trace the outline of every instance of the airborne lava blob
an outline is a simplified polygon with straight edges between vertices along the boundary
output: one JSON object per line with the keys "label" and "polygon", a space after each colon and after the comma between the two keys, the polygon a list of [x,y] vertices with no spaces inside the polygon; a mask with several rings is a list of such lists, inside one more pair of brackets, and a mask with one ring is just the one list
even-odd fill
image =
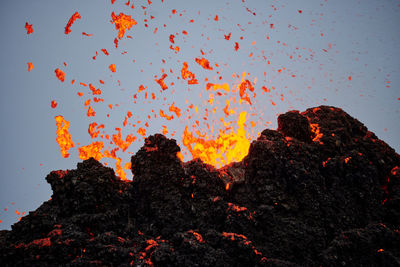
{"label": "airborne lava blob", "polygon": [[65,158],[69,157],[69,152],[68,154],[69,149],[75,146],[73,140],[72,142],[71,136],[69,132],[69,128],[70,122],[66,121],[63,117],[64,116],[57,116],[55,117],[57,128],[57,136],[56,140],[60,147],[61,153],[61,155]]}

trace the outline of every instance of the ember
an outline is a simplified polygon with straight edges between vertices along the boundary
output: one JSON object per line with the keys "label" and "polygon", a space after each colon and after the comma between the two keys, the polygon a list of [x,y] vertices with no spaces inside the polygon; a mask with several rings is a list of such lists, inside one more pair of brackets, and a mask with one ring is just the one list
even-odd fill
{"label": "ember", "polygon": [[28,64],[28,72],[30,72],[34,67],[33,63],[30,62],[26,63]]}
{"label": "ember", "polygon": [[109,68],[112,72],[116,72],[116,68],[115,64],[111,64],[109,67]]}
{"label": "ember", "polygon": [[28,22],[25,23],[25,28],[27,32],[27,34],[32,34],[34,31],[32,25],[33,24],[28,24]]}
{"label": "ember", "polygon": [[133,26],[137,24],[137,22],[128,15],[123,14],[125,13],[120,13],[117,17],[114,12],[112,12],[111,17],[112,17],[112,21],[115,25],[115,27],[118,31],[118,39],[121,39],[124,35],[126,30],[128,30]]}
{"label": "ember", "polygon": [[57,68],[55,71],[57,78],[62,82],[66,81],[65,80],[65,73],[61,70]]}
{"label": "ember", "polygon": [[163,90],[169,89],[167,88],[169,87],[165,84],[164,80],[167,76],[168,75],[164,73],[160,79],[155,79],[156,82],[160,85]]}
{"label": "ember", "polygon": [[61,154],[64,158],[68,158],[69,156],[68,150],[73,147],[74,147],[74,143],[72,141],[71,136],[68,131],[69,127],[69,122],[65,120],[62,116],[56,116],[55,119],[56,119],[57,131],[57,136],[56,140],[60,147],[61,153]]}
{"label": "ember", "polygon": [[81,17],[79,13],[77,12],[75,12],[71,17],[68,22],[65,28],[65,34],[69,34],[71,32],[71,28],[72,24],[76,21],[74,20],[81,19]]}

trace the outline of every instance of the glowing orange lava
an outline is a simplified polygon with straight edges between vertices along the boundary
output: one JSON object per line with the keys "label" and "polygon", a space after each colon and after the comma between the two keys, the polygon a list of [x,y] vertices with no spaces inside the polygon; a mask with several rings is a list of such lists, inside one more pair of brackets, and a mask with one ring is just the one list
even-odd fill
{"label": "glowing orange lava", "polygon": [[109,67],[109,68],[112,72],[116,72],[116,65],[115,64],[111,64]]}
{"label": "glowing orange lava", "polygon": [[209,61],[207,59],[203,58],[195,58],[195,61],[205,69],[209,70],[213,70],[213,69],[210,65]]}
{"label": "glowing orange lava", "polygon": [[121,128],[117,128],[115,129],[119,132],[118,133],[117,135],[114,134],[112,138],[114,143],[120,148],[124,151],[131,145],[131,143],[135,141],[136,139],[136,137],[131,134],[127,136],[125,140],[122,139],[121,134]]}
{"label": "glowing orange lava", "polygon": [[71,17],[68,22],[65,28],[65,34],[69,34],[71,31],[71,29],[70,29],[72,25],[75,21],[77,19],[81,19],[81,17],[79,13],[77,12],[75,12]]}
{"label": "glowing orange lava", "polygon": [[172,116],[169,116],[165,114],[163,110],[160,110],[160,116],[166,118],[167,120],[171,120],[175,117]]}
{"label": "glowing orange lava", "polygon": [[25,23],[25,28],[27,32],[27,34],[32,34],[34,31],[32,25],[33,24],[28,24],[28,22]]}
{"label": "glowing orange lava", "polygon": [[65,80],[65,73],[59,69],[57,68],[55,71],[57,78],[62,82],[66,81]]}
{"label": "glowing orange lava", "polygon": [[181,75],[184,80],[190,79],[188,80],[188,84],[198,84],[198,80],[196,79],[195,78],[195,74],[189,71],[188,68],[188,64],[189,63],[185,62],[182,64],[184,65],[181,71]]}
{"label": "glowing orange lava", "polygon": [[170,113],[171,112],[174,112],[177,116],[178,117],[182,116],[181,115],[181,110],[173,105],[176,103],[172,103],[169,108]]}
{"label": "glowing orange lava", "polygon": [[79,158],[83,160],[85,160],[91,157],[92,157],[99,161],[100,160],[103,158],[103,154],[101,152],[104,146],[103,142],[94,142],[89,145],[80,147],[78,148],[79,154]]}
{"label": "glowing orange lava", "polygon": [[28,64],[28,72],[30,72],[34,67],[33,63],[30,62],[26,63]]}
{"label": "glowing orange lava", "polygon": [[324,134],[320,132],[320,128],[318,124],[317,123],[313,124],[312,123],[310,124],[312,132],[316,135],[315,136],[313,139],[314,142],[318,142],[319,144],[323,144],[320,139],[321,139],[323,135]]}
{"label": "glowing orange lava", "polygon": [[126,30],[128,30],[133,26],[137,24],[137,22],[128,15],[123,14],[125,13],[120,13],[117,17],[113,11],[111,15],[112,19],[113,23],[114,23],[116,28],[118,31],[118,38],[121,39],[124,35]]}
{"label": "glowing orange lava", "polygon": [[53,109],[57,107],[58,103],[54,100],[51,101],[51,106]]}
{"label": "glowing orange lava", "polygon": [[169,87],[165,84],[164,80],[167,76],[168,75],[164,73],[160,79],[155,79],[156,82],[160,85],[163,90],[169,89],[167,88]]}
{"label": "glowing orange lava", "polygon": [[62,116],[56,116],[55,118],[56,120],[57,130],[56,132],[57,136],[56,140],[60,147],[61,153],[61,154],[64,158],[68,158],[69,156],[68,150],[73,147],[74,147],[74,144],[68,131],[69,127],[69,122],[65,120]]}
{"label": "glowing orange lava", "polygon": [[204,162],[213,165],[217,167],[221,167],[232,162],[236,162],[240,161],[248,154],[248,150],[250,146],[250,143],[246,136],[244,125],[246,121],[246,112],[242,111],[240,114],[237,124],[239,128],[238,128],[237,132],[231,131],[229,134],[222,131],[220,132],[218,137],[214,140],[207,135],[203,137],[194,137],[192,132],[190,132],[186,126],[183,138],[183,144],[190,152],[194,158],[199,158]]}
{"label": "glowing orange lava", "polygon": [[92,108],[90,105],[87,112],[87,116],[90,117],[94,117],[96,113]]}
{"label": "glowing orange lava", "polygon": [[[255,92],[253,91],[255,90],[251,82],[247,79],[245,79],[245,78],[247,74],[246,72],[243,72],[242,75],[241,83],[238,86],[239,91],[240,99],[245,101],[249,104],[252,105],[252,103],[248,94],[246,91],[247,89],[251,92]],[[256,79],[255,82],[256,84]]]}

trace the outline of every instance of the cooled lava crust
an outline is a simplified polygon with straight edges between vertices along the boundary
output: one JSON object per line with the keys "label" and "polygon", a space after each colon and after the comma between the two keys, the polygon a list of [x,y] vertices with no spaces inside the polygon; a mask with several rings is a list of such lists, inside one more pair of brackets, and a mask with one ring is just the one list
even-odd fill
{"label": "cooled lava crust", "polygon": [[274,266],[400,266],[400,156],[384,142],[380,140],[361,123],[339,108],[320,106],[303,112],[291,111],[278,117],[278,130],[264,130],[258,139],[252,142],[248,155],[240,162],[231,164],[219,170],[198,160],[182,163],[176,155],[180,150],[175,141],[158,134],[148,137],[144,145],[132,158],[133,181],[123,181],[116,177],[113,170],[90,158],[78,164],[76,170],[52,171],[46,178],[54,191],[51,199],[13,225],[12,231],[0,231],[0,264],[4,266]]}

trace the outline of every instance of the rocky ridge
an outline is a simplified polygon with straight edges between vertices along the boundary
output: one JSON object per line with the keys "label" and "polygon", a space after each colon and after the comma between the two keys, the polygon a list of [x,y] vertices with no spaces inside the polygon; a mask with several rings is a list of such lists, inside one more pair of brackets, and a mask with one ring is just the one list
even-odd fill
{"label": "rocky ridge", "polygon": [[52,198],[14,224],[11,231],[0,231],[0,262],[5,266],[179,266],[400,266],[400,156],[384,142],[380,140],[361,123],[339,108],[322,106],[301,112],[291,111],[278,116],[278,130],[264,130],[258,139],[252,142],[248,154],[242,161],[217,169],[197,159],[184,163],[176,156],[180,149],[174,140],[159,134],[147,137],[144,145],[132,158],[133,181],[123,181],[116,177],[113,170],[91,158],[79,163],[76,170],[52,171],[46,178],[53,191]]}

